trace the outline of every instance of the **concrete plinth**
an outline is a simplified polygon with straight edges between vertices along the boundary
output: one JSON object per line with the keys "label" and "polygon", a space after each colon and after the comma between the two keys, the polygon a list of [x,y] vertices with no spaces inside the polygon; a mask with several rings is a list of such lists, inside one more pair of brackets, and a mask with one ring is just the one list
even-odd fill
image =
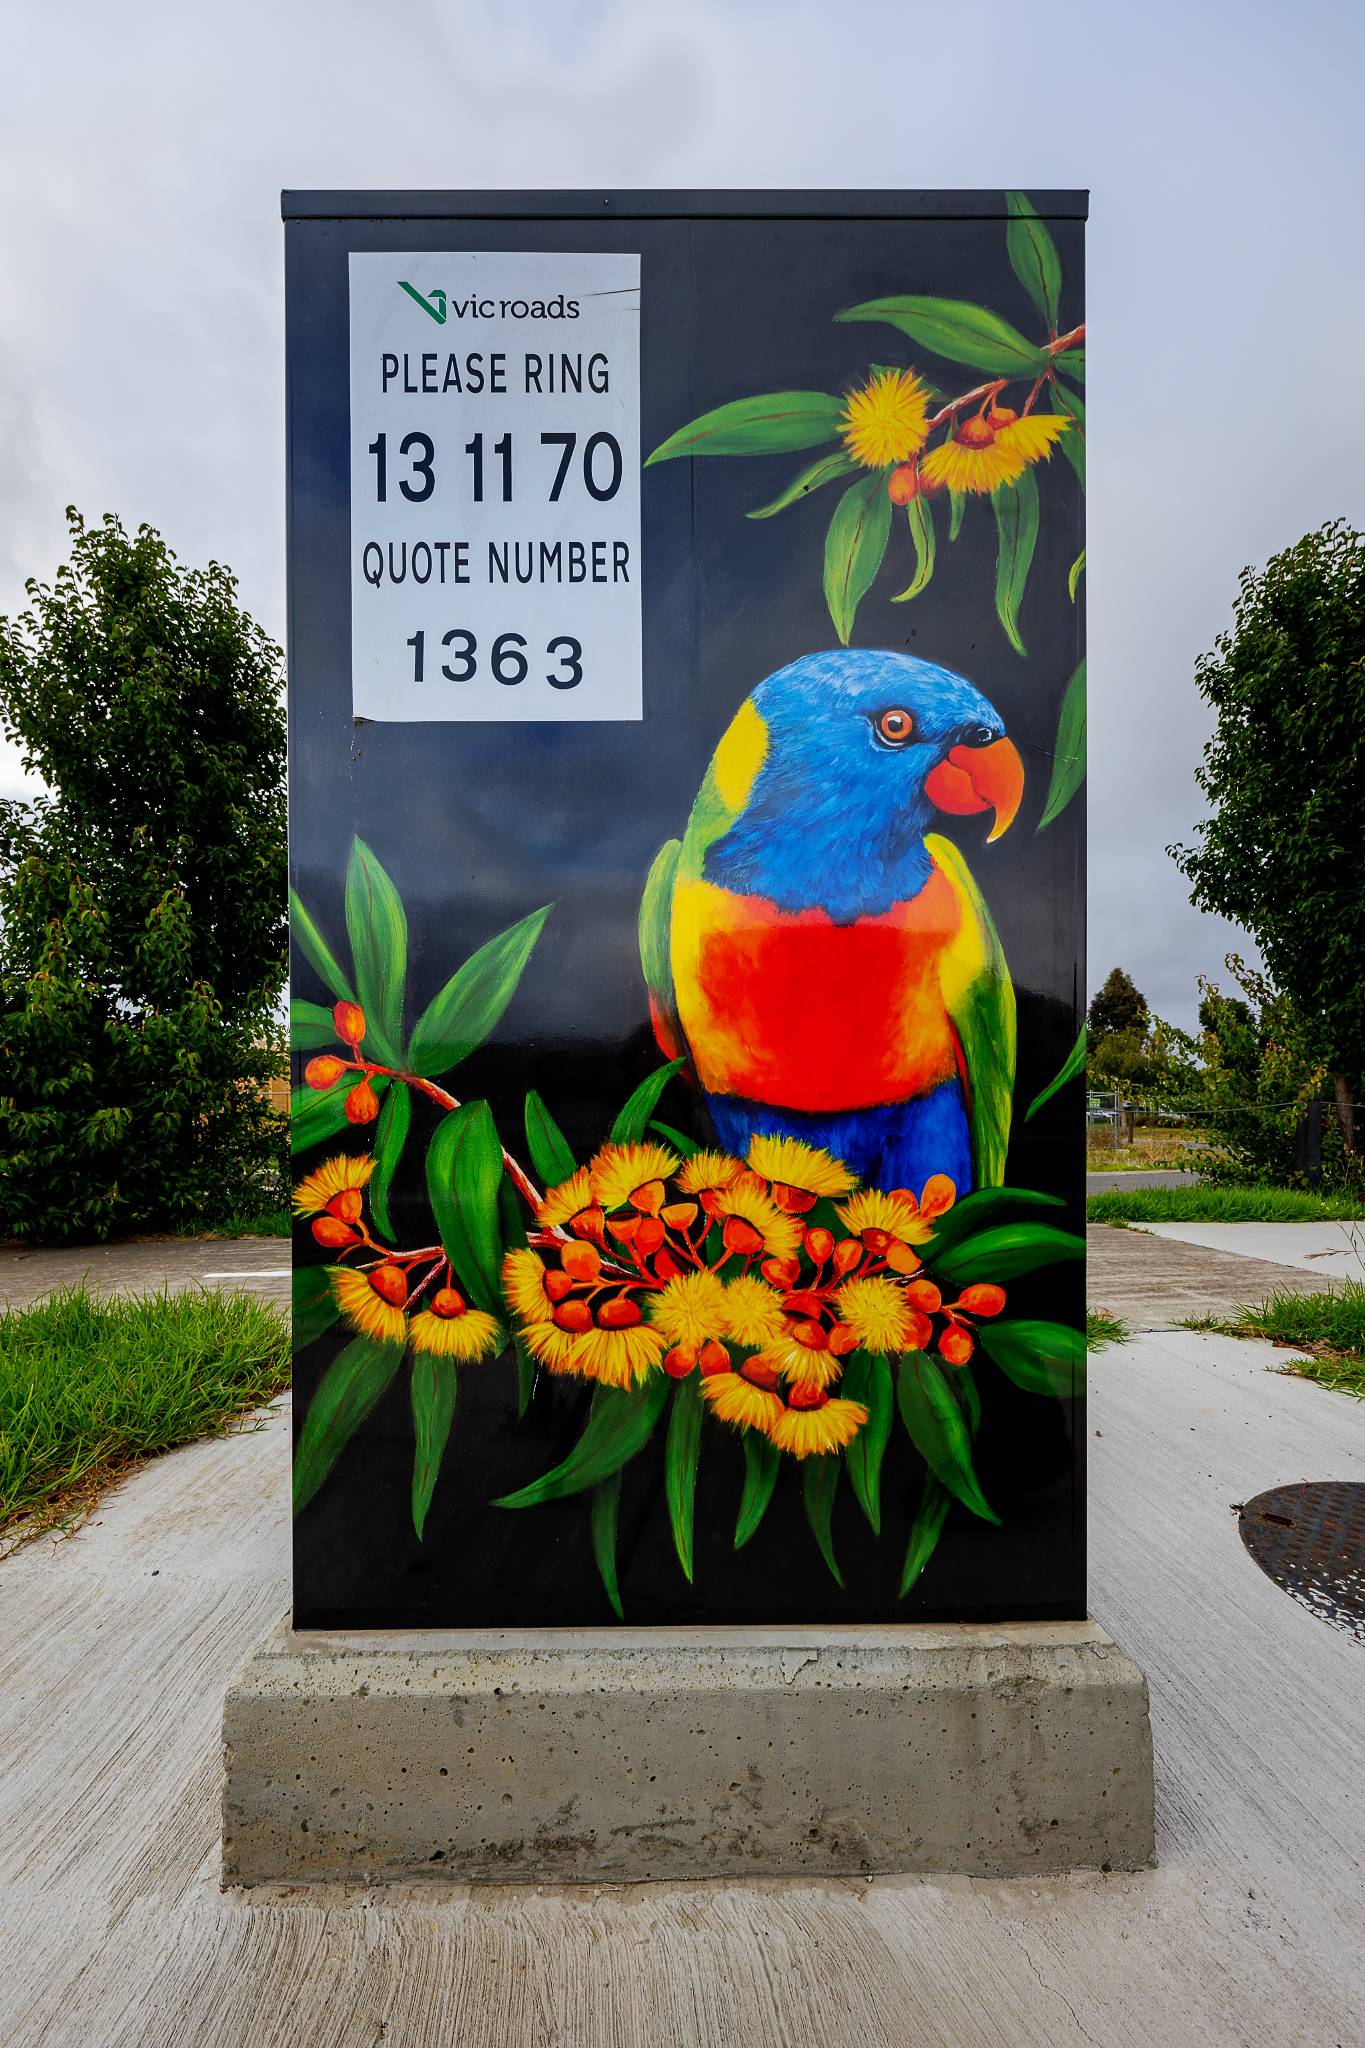
{"label": "concrete plinth", "polygon": [[1147,1689],[1139,1669],[1098,1626],[1088,1623],[995,1626],[319,1635],[280,1630],[254,1656],[226,1695],[223,1872],[225,1884],[446,1876],[461,1881],[601,1881],[903,1871],[1017,1875],[1084,1867],[1137,1868],[1153,1860],[1153,1784]]}

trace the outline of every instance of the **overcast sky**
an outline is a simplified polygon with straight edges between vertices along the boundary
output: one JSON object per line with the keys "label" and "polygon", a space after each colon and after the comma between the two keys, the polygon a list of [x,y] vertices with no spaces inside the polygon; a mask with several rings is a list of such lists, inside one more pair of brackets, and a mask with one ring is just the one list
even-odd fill
{"label": "overcast sky", "polygon": [[[845,6],[680,0],[656,9],[597,0],[525,0],[518,6],[233,1],[228,7],[48,0],[0,30],[6,109],[0,132],[0,612],[15,609],[27,574],[50,575],[64,553],[63,506],[153,522],[184,559],[231,563],[246,607],[283,637],[282,187],[825,186],[1090,188],[1089,312],[1091,986],[1121,960],[1160,1012],[1189,1024],[1197,972],[1217,972],[1235,933],[1194,913],[1164,849],[1201,815],[1193,774],[1208,726],[1192,683],[1193,661],[1228,621],[1239,572],[1335,514],[1365,526],[1365,417],[1357,382],[1365,351],[1360,105],[1365,12],[1349,4],[1150,0],[1140,9],[1062,0],[1031,8],[973,0],[930,10],[899,0]],[[0,795],[22,787],[17,758],[0,747]]]}

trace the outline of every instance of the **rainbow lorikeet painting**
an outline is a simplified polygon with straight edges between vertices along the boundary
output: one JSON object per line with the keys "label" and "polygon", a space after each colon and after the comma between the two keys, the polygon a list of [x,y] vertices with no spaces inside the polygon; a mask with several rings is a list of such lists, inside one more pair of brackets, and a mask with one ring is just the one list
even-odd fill
{"label": "rainbow lorikeet painting", "polygon": [[995,707],[960,674],[893,651],[840,649],[802,657],[767,678],[747,697],[715,750],[681,841],[669,840],[653,860],[640,911],[640,946],[656,1035],[667,1058],[685,1057],[705,1098],[721,1144],[742,1157],[755,1133],[792,1136],[825,1148],[871,1186],[921,1189],[932,1174],[947,1174],[959,1192],[1003,1183],[1017,1047],[1014,991],[994,923],[960,849],[930,829],[935,813],[995,812],[992,840],[1007,829],[1022,798],[1023,766]]}

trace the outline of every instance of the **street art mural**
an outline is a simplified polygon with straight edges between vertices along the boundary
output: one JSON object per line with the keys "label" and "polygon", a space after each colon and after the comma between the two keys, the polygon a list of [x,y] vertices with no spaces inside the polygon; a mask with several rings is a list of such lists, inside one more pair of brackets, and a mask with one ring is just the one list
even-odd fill
{"label": "street art mural", "polygon": [[1079,1110],[1084,756],[1082,211],[1072,194],[821,200],[624,201],[608,222],[563,198],[406,221],[395,202],[333,216],[319,196],[290,223],[296,1447],[296,1619],[300,1626],[853,1621],[1082,1615],[1083,1139]]}

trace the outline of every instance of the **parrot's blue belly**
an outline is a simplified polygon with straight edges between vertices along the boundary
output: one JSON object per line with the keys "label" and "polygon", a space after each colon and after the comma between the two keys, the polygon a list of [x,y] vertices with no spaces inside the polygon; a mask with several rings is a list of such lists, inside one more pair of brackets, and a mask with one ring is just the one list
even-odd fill
{"label": "parrot's blue belly", "polygon": [[971,1145],[967,1111],[961,1084],[955,1078],[912,1100],[834,1114],[806,1113],[725,1095],[707,1095],[707,1102],[720,1142],[734,1156],[745,1157],[754,1134],[791,1136],[820,1147],[846,1163],[864,1185],[881,1189],[906,1188],[919,1195],[931,1175],[945,1174],[953,1181],[959,1198],[972,1189]]}

